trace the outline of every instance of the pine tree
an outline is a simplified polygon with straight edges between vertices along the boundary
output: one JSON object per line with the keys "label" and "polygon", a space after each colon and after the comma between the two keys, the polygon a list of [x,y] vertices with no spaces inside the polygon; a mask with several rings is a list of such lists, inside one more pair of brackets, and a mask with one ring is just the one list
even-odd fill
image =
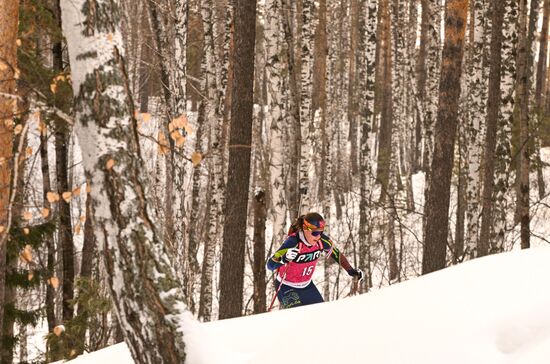
{"label": "pine tree", "polygon": [[[16,44],[19,15],[19,2],[14,0],[0,0],[0,6],[3,10],[0,14],[0,38],[4,44],[0,49],[0,95],[0,331],[3,327],[5,283],[6,265],[6,247],[11,217],[9,211],[11,184],[13,167],[12,154],[14,130],[13,116],[14,114],[15,76],[17,72]],[[3,351],[2,339],[0,341],[0,355]]]}

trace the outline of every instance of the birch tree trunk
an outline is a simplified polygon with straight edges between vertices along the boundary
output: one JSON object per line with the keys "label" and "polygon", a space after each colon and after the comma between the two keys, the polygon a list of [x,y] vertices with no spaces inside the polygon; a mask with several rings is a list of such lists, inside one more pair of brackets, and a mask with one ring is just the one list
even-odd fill
{"label": "birch tree trunk", "polygon": [[470,255],[475,256],[479,237],[481,206],[482,202],[480,193],[481,187],[480,171],[483,146],[482,140],[487,100],[487,81],[485,70],[484,52],[486,41],[487,14],[485,0],[473,0],[471,5],[473,6],[473,42],[470,48],[470,66],[468,70],[467,122],[466,131],[466,164],[468,168],[468,174],[466,192],[466,215],[467,219],[466,240],[467,249]]}
{"label": "birch tree trunk", "polygon": [[[15,99],[11,97],[15,95],[16,84],[15,79],[17,68],[17,47],[16,43],[19,17],[19,1],[11,0],[0,0],[0,8],[4,9],[0,13],[0,39],[2,39],[0,46],[0,89],[0,333],[3,332],[4,314],[5,278],[6,270],[6,247],[9,228],[9,214],[10,188],[13,167],[12,154],[14,132],[13,127],[13,119],[15,108]],[[3,345],[0,337],[0,356],[3,352]]]}
{"label": "birch tree trunk", "polygon": [[453,157],[457,123],[458,102],[460,94],[460,82],[464,37],[468,4],[468,0],[448,0],[446,6],[445,37],[442,60],[438,117],[434,131],[435,139],[432,166],[432,177],[429,181],[428,193],[426,199],[426,229],[422,265],[422,275],[444,268],[446,264],[446,248],[448,239],[450,187],[453,163]]}
{"label": "birch tree trunk", "polygon": [[204,247],[204,254],[202,266],[201,284],[199,306],[199,318],[204,321],[210,321],[212,312],[213,276],[216,249],[219,243],[219,232],[223,223],[222,208],[224,201],[223,155],[222,138],[223,116],[219,111],[222,102],[221,95],[217,90],[217,82],[221,80],[217,77],[216,70],[214,41],[217,35],[212,10],[212,3],[204,0],[200,8],[204,24],[204,41],[202,67],[203,71],[203,89],[208,97],[201,101],[201,105],[205,110],[206,120],[210,127],[210,146],[212,153],[210,161],[210,202],[209,206]]}
{"label": "birch tree trunk", "polygon": [[376,174],[378,183],[380,183],[382,189],[379,201],[381,204],[385,201],[388,190],[389,184],[392,142],[393,123],[392,74],[392,63],[391,14],[389,0],[383,0],[380,5],[380,13],[381,31],[380,56],[382,71],[382,85],[380,90],[383,95],[381,99],[382,104],[381,108],[380,127],[377,166],[377,170]]}
{"label": "birch tree trunk", "polygon": [[[423,4],[422,27],[427,27],[427,35],[425,39],[426,47],[426,76],[424,106],[423,161],[423,167],[426,172],[426,179],[425,185],[428,186],[431,173],[431,169],[430,164],[432,160],[433,146],[434,141],[433,126],[437,117],[438,109],[438,91],[440,76],[441,52],[441,26],[440,28],[442,13],[441,0],[426,0]],[[429,25],[424,25],[426,21]],[[420,89],[419,93],[424,92]]]}
{"label": "birch tree trunk", "polygon": [[371,155],[369,135],[374,123],[374,115],[375,77],[376,45],[377,41],[376,36],[378,13],[378,2],[375,0],[368,0],[367,5],[367,15],[365,27],[366,34],[365,57],[365,65],[366,87],[365,94],[366,98],[365,107],[365,117],[361,126],[360,167],[360,210],[359,229],[360,251],[360,268],[368,275],[365,284],[367,291],[370,286],[369,281],[371,280],[370,273],[370,242],[368,238],[369,232],[369,208],[371,199],[369,195],[372,189],[372,184]]}
{"label": "birch tree trunk", "polygon": [[135,363],[184,363],[186,358],[183,336],[184,299],[181,288],[178,284],[165,246],[158,237],[155,220],[148,207],[142,173],[144,169],[138,142],[136,121],[133,117],[133,107],[125,74],[119,24],[120,15],[117,1],[72,1],[62,1],[63,30],[67,38],[75,97],[76,129],[82,151],[85,172],[91,177],[91,194],[95,204],[94,225],[108,274],[108,283],[116,314]]}
{"label": "birch tree trunk", "polygon": [[314,115],[318,115],[320,119],[319,130],[320,128],[320,144],[319,153],[321,157],[318,175],[322,175],[325,178],[319,178],[317,195],[319,200],[325,205],[329,204],[330,188],[330,184],[332,168],[330,157],[329,121],[327,119],[327,109],[328,105],[327,100],[327,63],[328,49],[327,26],[327,4],[326,0],[319,0],[318,20],[315,42],[314,80],[313,89],[313,99],[312,103]]}
{"label": "birch tree trunk", "polygon": [[358,96],[359,92],[358,87],[359,78],[357,76],[357,71],[359,59],[358,47],[359,37],[359,27],[360,7],[359,0],[350,0],[350,45],[348,51],[349,64],[348,71],[348,77],[349,81],[348,86],[348,112],[349,128],[348,139],[350,146],[350,156],[351,176],[357,176],[359,168],[358,165],[358,125]]}
{"label": "birch tree trunk", "polygon": [[310,178],[309,174],[312,163],[312,150],[316,136],[312,110],[313,59],[314,34],[316,26],[315,1],[311,0],[303,0],[300,46],[301,58],[300,68],[301,73],[300,92],[300,119],[301,131],[299,140],[300,160],[300,177],[301,211],[304,212],[309,210],[312,192],[310,189]]}
{"label": "birch tree trunk", "polygon": [[516,52],[518,40],[518,0],[506,0],[503,29],[502,56],[501,100],[501,106],[499,112],[499,116],[495,156],[495,195],[496,205],[494,229],[495,239],[495,251],[503,251],[507,224],[507,217],[508,207],[507,200],[510,184],[510,172],[512,161],[511,133],[515,94]]}
{"label": "birch tree trunk", "polygon": [[300,202],[299,179],[300,148],[298,135],[301,137],[300,122],[300,97],[298,83],[298,71],[295,50],[295,38],[293,32],[294,24],[293,19],[292,8],[293,2],[289,0],[282,0],[282,16],[285,44],[284,48],[286,52],[286,62],[288,69],[288,78],[282,82],[287,82],[284,95],[285,100],[288,100],[288,108],[289,128],[287,128],[287,132],[289,144],[289,152],[287,156],[289,160],[287,183],[288,185],[288,204],[289,218],[293,222],[299,213]]}
{"label": "birch tree trunk", "polygon": [[478,256],[484,256],[491,252],[490,245],[490,228],[493,223],[493,213],[494,205],[493,198],[494,182],[495,160],[495,152],[497,132],[497,127],[500,107],[501,83],[501,66],[502,56],[501,52],[502,40],[502,28],[504,13],[504,4],[502,0],[492,0],[492,28],[491,33],[490,56],[491,62],[490,67],[488,97],[487,112],[487,126],[484,153],[483,188],[482,199],[481,226],[479,242],[477,246],[477,252]]}
{"label": "birch tree trunk", "polygon": [[270,183],[271,201],[270,213],[273,224],[273,232],[272,245],[276,246],[285,233],[286,217],[285,172],[284,164],[285,156],[284,129],[284,116],[285,108],[283,94],[283,78],[282,47],[283,43],[282,10],[282,2],[278,0],[266,0],[265,5],[265,13],[270,15],[266,17],[265,32],[266,66],[267,102],[266,124],[269,129],[270,156],[269,173],[271,179]]}

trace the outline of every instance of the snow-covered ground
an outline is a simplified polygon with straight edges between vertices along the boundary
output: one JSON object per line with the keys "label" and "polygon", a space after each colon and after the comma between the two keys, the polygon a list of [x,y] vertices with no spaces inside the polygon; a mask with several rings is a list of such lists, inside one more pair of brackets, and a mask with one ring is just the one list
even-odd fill
{"label": "snow-covered ground", "polygon": [[[546,246],[481,258],[369,293],[326,303],[227,320],[205,323],[189,322],[189,330],[186,337],[189,364],[327,363],[426,364],[478,363],[489,364],[549,364],[550,358],[550,246]],[[71,362],[77,364],[114,363],[134,363],[125,344],[119,344],[96,352],[82,356]]]}

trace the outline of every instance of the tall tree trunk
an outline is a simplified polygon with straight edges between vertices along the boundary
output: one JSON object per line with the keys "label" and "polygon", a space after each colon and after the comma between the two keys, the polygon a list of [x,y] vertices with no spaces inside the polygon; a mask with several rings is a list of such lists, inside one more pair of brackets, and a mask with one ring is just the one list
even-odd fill
{"label": "tall tree trunk", "polygon": [[[43,187],[43,214],[47,218],[52,218],[54,212],[50,203],[47,198],[47,194],[52,191],[51,185],[48,154],[48,138],[46,125],[40,120],[41,125],[40,138],[41,143],[40,144],[41,166]],[[57,325],[55,313],[55,291],[52,285],[48,284],[46,288],[46,314],[48,325],[48,331],[52,332],[53,328]],[[54,275],[55,267],[55,243],[53,234],[48,234],[44,237],[47,249],[47,259],[46,268],[48,272],[48,278],[50,278]]]}
{"label": "tall tree trunk", "polygon": [[258,189],[255,193],[254,198],[254,242],[253,261],[254,297],[254,313],[261,313],[266,311],[266,273],[265,262],[266,256],[265,247],[266,243],[265,236],[265,229],[267,213],[266,208],[265,193],[262,189]]}
{"label": "tall tree trunk", "polygon": [[357,176],[358,172],[358,139],[357,135],[358,131],[358,84],[357,69],[360,56],[364,56],[358,53],[359,29],[359,18],[360,14],[359,5],[359,0],[350,0],[350,46],[348,50],[349,65],[348,72],[348,109],[349,131],[348,138],[350,145],[350,152],[351,176]]}
{"label": "tall tree trunk", "polygon": [[172,82],[170,76],[170,63],[169,47],[166,32],[164,32],[162,26],[163,20],[158,8],[158,4],[153,0],[147,0],[150,26],[152,32],[156,55],[160,73],[160,80],[165,106],[166,117],[165,122],[161,127],[160,133],[164,134],[164,139],[168,141],[169,148],[169,152],[165,154],[165,168],[164,221],[164,240],[172,249],[175,238],[174,233],[175,224],[174,219],[174,182],[175,178],[174,163],[174,139],[170,137],[169,133],[172,132],[170,125],[173,119],[177,117],[174,104],[174,98],[172,97],[171,88]]}
{"label": "tall tree trunk", "polygon": [[472,24],[473,36],[473,42],[469,50],[470,55],[467,79],[467,123],[465,130],[467,147],[466,162],[468,169],[468,174],[466,192],[466,214],[467,218],[466,241],[467,249],[470,255],[475,256],[479,238],[481,203],[481,165],[483,146],[482,138],[486,111],[487,97],[487,77],[485,69],[484,51],[487,38],[487,8],[484,0],[472,0],[473,14]]}
{"label": "tall tree trunk", "polygon": [[382,42],[380,46],[382,69],[383,67],[382,76],[382,106],[380,124],[379,144],[377,166],[377,179],[381,186],[382,190],[380,196],[380,203],[385,201],[389,184],[390,174],[390,168],[392,145],[393,121],[392,77],[392,56],[391,23],[389,0],[382,0],[380,7],[381,16],[380,19],[381,22]]}
{"label": "tall tree trunk", "polygon": [[266,63],[265,67],[267,88],[266,98],[269,112],[266,113],[266,127],[269,128],[270,158],[269,168],[271,200],[270,214],[273,225],[273,231],[272,246],[278,244],[285,233],[287,206],[285,191],[285,140],[284,136],[285,98],[283,87],[284,82],[283,69],[284,64],[282,59],[283,51],[282,1],[278,0],[268,0],[265,4],[265,14],[271,14],[266,18],[265,35]]}
{"label": "tall tree trunk", "polygon": [[[10,187],[13,167],[12,154],[14,130],[13,126],[14,107],[15,99],[7,95],[15,95],[15,75],[17,68],[17,47],[16,43],[19,17],[19,1],[11,0],[0,0],[0,7],[4,10],[0,11],[0,38],[2,42],[0,46],[0,80],[4,80],[0,84],[0,228],[0,334],[4,323],[4,307],[6,260],[6,250],[9,222]],[[4,352],[1,338],[0,337],[0,353]]]}
{"label": "tall tree trunk", "polygon": [[[431,168],[430,164],[432,160],[434,137],[433,129],[438,113],[438,89],[440,80],[441,48],[441,27],[440,27],[442,15],[441,0],[426,0],[423,4],[422,24],[421,29],[427,27],[426,49],[426,70],[427,74],[425,84],[425,94],[423,100],[424,117],[423,134],[423,169],[426,173],[425,184],[428,187],[431,176]],[[419,92],[421,95],[422,89]]]}
{"label": "tall tree trunk", "polygon": [[448,239],[450,187],[453,163],[453,157],[457,123],[458,102],[460,94],[460,82],[464,37],[468,4],[468,0],[448,0],[446,6],[445,37],[442,60],[438,117],[435,126],[434,153],[432,163],[432,176],[426,201],[426,229],[422,265],[422,275],[444,268],[446,263],[446,248]]}
{"label": "tall tree trunk", "polygon": [[255,28],[250,25],[255,24],[256,14],[256,0],[235,0],[234,37],[235,47],[234,52],[230,134],[227,189],[227,197],[225,206],[226,218],[223,231],[223,237],[222,258],[220,270],[220,319],[235,317],[242,315],[243,301],[244,267],[247,209],[250,171],[252,122]]}
{"label": "tall tree trunk", "polygon": [[484,154],[483,187],[482,200],[481,227],[479,243],[477,247],[478,256],[482,256],[487,255],[490,251],[490,229],[493,224],[493,216],[494,204],[493,195],[494,187],[495,155],[497,128],[500,107],[501,95],[501,66],[502,56],[501,52],[502,44],[502,27],[504,15],[504,2],[501,0],[492,0],[492,25],[491,34],[490,57],[491,61],[490,66],[488,98],[487,111],[487,125]]}
{"label": "tall tree trunk", "polygon": [[105,263],[112,302],[131,354],[136,363],[184,363],[186,358],[182,317],[185,311],[183,292],[175,277],[175,271],[170,261],[166,246],[162,243],[156,230],[156,222],[147,206],[143,174],[144,164],[140,154],[136,122],[123,61],[124,50],[121,45],[119,5],[117,1],[64,1],[62,2],[63,28],[67,41],[71,65],[73,89],[75,93],[76,129],[82,151],[84,171],[91,177],[91,194],[95,204],[94,226]]}
{"label": "tall tree trunk", "polygon": [[368,14],[365,23],[366,40],[365,51],[365,75],[366,79],[365,96],[365,117],[361,126],[360,167],[360,209],[359,226],[360,254],[359,265],[362,270],[367,274],[367,278],[364,284],[368,291],[370,276],[370,271],[369,267],[370,263],[370,246],[368,237],[369,233],[369,216],[368,212],[371,199],[370,195],[372,188],[371,152],[369,136],[374,124],[374,107],[376,62],[376,34],[378,14],[378,2],[375,0],[367,0],[367,6]]}
{"label": "tall tree trunk", "polygon": [[534,132],[535,150],[535,156],[537,175],[537,181],[539,196],[540,200],[544,198],[546,193],[545,184],[543,176],[543,166],[540,155],[540,142],[541,138],[540,133],[540,126],[543,121],[544,115],[544,93],[546,86],[547,63],[548,41],[548,32],[550,16],[550,0],[544,0],[542,26],[540,38],[539,52],[537,66],[535,97],[536,112],[534,114],[536,115]]}
{"label": "tall tree trunk", "polygon": [[[74,256],[74,249],[71,218],[70,202],[62,198],[58,201],[59,215],[59,224],[58,239],[62,254],[62,259],[63,275],[62,280],[63,302],[63,314],[62,316],[64,323],[73,318],[74,311],[73,307],[70,301],[74,298],[74,279],[75,275]],[[68,151],[69,135],[65,125],[58,122],[55,133],[56,165],[57,187],[57,193],[61,196],[65,193],[71,191],[68,178]]]}
{"label": "tall tree trunk", "polygon": [[312,111],[312,94],[313,72],[313,65],[314,57],[313,53],[314,41],[314,34],[316,26],[316,5],[314,0],[302,0],[303,8],[301,13],[301,22],[300,53],[301,53],[300,62],[300,133],[297,137],[298,145],[300,153],[300,181],[299,185],[301,196],[301,211],[308,211],[310,206],[310,200],[314,197],[310,188],[310,178],[309,173],[311,164],[313,163],[312,156],[315,139],[314,117]]}
{"label": "tall tree trunk", "polygon": [[515,92],[516,58],[516,53],[518,42],[518,0],[505,0],[505,11],[503,29],[502,58],[501,66],[502,68],[501,91],[501,106],[497,131],[497,142],[495,155],[496,159],[495,164],[495,198],[496,206],[494,226],[495,242],[495,251],[502,251],[504,248],[505,237],[507,229],[507,218],[509,207],[507,202],[510,188],[510,174],[512,162],[512,151],[511,142],[512,126]]}
{"label": "tall tree trunk", "polygon": [[[70,301],[74,298],[74,279],[75,275],[74,256],[74,247],[72,231],[71,212],[70,199],[61,198],[58,203],[59,213],[59,222],[58,239],[62,254],[62,262],[63,272],[62,283],[63,301],[62,305],[63,309],[62,320],[66,322],[73,318],[74,312],[73,306]],[[70,131],[67,124],[59,120],[56,120],[54,133],[55,139],[56,161],[57,193],[61,196],[65,193],[71,191],[68,174],[69,162],[69,149]],[[53,68],[55,73],[61,73],[63,70],[63,62],[62,45],[60,41],[53,44]],[[56,0],[54,8],[54,13],[59,26],[61,27],[60,1]]]}
{"label": "tall tree trunk", "polygon": [[217,82],[221,82],[220,78],[216,76],[216,70],[214,42],[217,36],[211,3],[203,1],[201,8],[204,25],[204,43],[202,67],[203,71],[203,89],[208,97],[202,100],[200,108],[204,107],[207,122],[210,126],[210,147],[212,151],[212,156],[210,162],[210,199],[207,214],[207,232],[204,240],[204,255],[202,265],[201,284],[198,317],[204,321],[210,321],[212,312],[213,281],[213,272],[215,263],[215,255],[219,240],[219,234],[222,224],[222,207],[224,203],[225,191],[223,172],[223,152],[222,133],[224,115],[219,113],[222,95],[218,92]]}
{"label": "tall tree trunk", "polygon": [[529,102],[530,84],[532,69],[531,47],[533,42],[535,25],[538,13],[538,0],[530,0],[530,7],[528,27],[527,26],[527,4],[525,0],[522,0],[520,8],[520,22],[518,57],[517,92],[516,103],[519,109],[518,115],[519,131],[519,157],[517,187],[517,210],[521,225],[520,229],[521,245],[523,249],[530,247],[530,225],[529,195],[530,189],[529,182],[530,158],[531,150],[529,140],[530,136],[529,125]]}
{"label": "tall tree trunk", "polygon": [[289,0],[283,0],[283,27],[287,53],[288,81],[288,94],[290,126],[290,134],[294,137],[290,138],[290,160],[288,174],[288,207],[290,220],[293,221],[299,215],[301,196],[299,189],[299,168],[301,151],[299,141],[301,137],[300,116],[300,97],[298,85],[298,70],[295,52],[295,41],[293,33],[292,6],[293,2]]}

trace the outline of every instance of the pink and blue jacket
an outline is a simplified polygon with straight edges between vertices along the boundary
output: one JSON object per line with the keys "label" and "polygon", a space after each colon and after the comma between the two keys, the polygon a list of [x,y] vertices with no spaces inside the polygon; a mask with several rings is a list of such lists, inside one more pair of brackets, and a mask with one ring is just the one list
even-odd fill
{"label": "pink and blue jacket", "polygon": [[[296,288],[304,288],[310,283],[318,261],[324,251],[326,257],[331,257],[349,273],[352,268],[345,256],[336,248],[328,236],[324,234],[321,235],[321,239],[314,245],[309,244],[301,233],[294,233],[289,235],[282,245],[267,261],[267,268],[272,271],[277,270],[277,274],[276,279],[286,285]],[[299,253],[295,259],[291,262],[287,263],[284,258],[287,251],[293,247],[298,247]]]}

